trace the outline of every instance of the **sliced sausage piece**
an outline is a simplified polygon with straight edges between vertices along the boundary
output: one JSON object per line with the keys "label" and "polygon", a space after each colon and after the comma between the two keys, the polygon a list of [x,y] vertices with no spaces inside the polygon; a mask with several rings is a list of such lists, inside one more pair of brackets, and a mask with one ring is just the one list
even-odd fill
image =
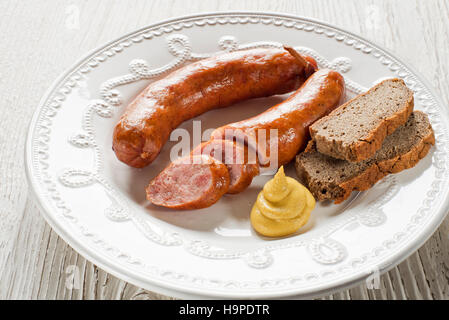
{"label": "sliced sausage piece", "polygon": [[[277,142],[277,162],[273,167],[278,167],[291,161],[297,153],[303,150],[310,138],[309,131],[309,126],[317,120],[331,112],[343,101],[345,88],[344,79],[338,72],[327,69],[321,69],[316,72],[294,93],[286,100],[254,117],[220,127],[212,132],[211,137],[213,139],[238,141],[244,143],[257,152],[260,165],[264,167],[274,165],[270,163],[270,150]],[[271,128],[277,130],[277,138],[272,137],[270,132]]]}
{"label": "sliced sausage piece", "polygon": [[229,187],[230,178],[227,167],[221,162],[210,156],[203,155],[185,157],[174,161],[155,178],[151,182],[146,189],[147,199],[151,202],[156,205],[174,209],[182,210],[199,209],[209,207],[220,199],[222,195],[226,193]]}
{"label": "sliced sausage piece", "polygon": [[183,122],[210,110],[227,106],[243,100],[286,93],[296,89],[316,70],[316,62],[311,58],[305,58],[298,54],[294,56],[287,49],[265,48],[231,52],[222,54],[190,64],[149,85],[128,105],[125,112],[116,126],[113,135],[113,149],[118,159],[131,166],[141,168],[151,163],[157,156],[169,137],[171,132]]}
{"label": "sliced sausage piece", "polygon": [[237,142],[226,140],[212,140],[203,143],[195,148],[192,152],[193,155],[201,155],[199,154],[209,155],[222,162],[227,166],[230,178],[230,184],[227,193],[233,194],[241,192],[247,188],[251,183],[253,178],[259,174],[259,167],[257,161],[257,157],[254,152],[251,156],[247,147]]}

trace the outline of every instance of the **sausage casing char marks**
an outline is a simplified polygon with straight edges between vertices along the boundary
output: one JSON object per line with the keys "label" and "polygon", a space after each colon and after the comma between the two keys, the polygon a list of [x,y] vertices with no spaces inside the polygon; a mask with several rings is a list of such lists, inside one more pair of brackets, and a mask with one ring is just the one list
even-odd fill
{"label": "sausage casing char marks", "polygon": [[[297,153],[304,149],[309,139],[309,126],[317,120],[329,113],[341,103],[344,96],[344,79],[338,72],[327,69],[321,69],[316,72],[294,93],[286,100],[262,113],[254,117],[220,127],[213,131],[211,135],[212,139],[221,139],[236,140],[246,144],[257,151],[259,160],[261,166],[269,166],[271,145],[277,141],[277,168],[291,161]],[[277,129],[277,139],[270,139],[270,129]]]}
{"label": "sausage casing char marks", "polygon": [[[314,73],[301,88],[285,101],[252,118],[238,122],[216,129],[212,134],[212,140],[206,143],[206,145],[217,139],[219,145],[224,144],[223,140],[231,141],[237,147],[247,146],[234,138],[249,136],[256,148],[259,143],[258,136],[251,133],[259,129],[275,129],[279,130],[278,139],[278,167],[292,160],[297,153],[304,149],[309,139],[308,127],[317,120],[330,112],[339,105],[344,95],[344,79],[338,72],[324,69]],[[147,198],[155,204],[173,208],[168,200],[155,203],[152,199],[159,197],[157,189],[153,187],[161,181],[156,179],[150,183],[151,189],[147,189]],[[165,183],[164,191],[172,194],[177,191],[176,198],[187,203],[191,201],[188,194],[184,195],[179,193],[179,187],[175,184]],[[195,204],[196,208],[203,208],[211,205],[210,192],[208,191],[196,196]],[[161,174],[175,175],[169,165]],[[195,184],[184,179],[185,188],[194,188]],[[231,129],[236,136],[225,135],[225,129]],[[269,155],[258,155],[258,159],[268,161]],[[251,183],[246,181],[244,188],[239,189],[239,193]],[[194,172],[196,168],[190,167],[189,172]],[[221,196],[213,198],[218,201]],[[269,144],[270,140],[265,141]]]}
{"label": "sausage casing char marks", "polygon": [[199,61],[186,66],[151,84],[140,93],[129,105],[114,130],[113,137],[113,148],[118,159],[131,166],[139,168],[146,166],[154,160],[169,137],[171,132],[183,122],[210,110],[227,106],[240,101],[248,99],[286,93],[296,89],[316,70],[316,63],[312,58],[295,55],[284,49],[270,48],[230,52]]}

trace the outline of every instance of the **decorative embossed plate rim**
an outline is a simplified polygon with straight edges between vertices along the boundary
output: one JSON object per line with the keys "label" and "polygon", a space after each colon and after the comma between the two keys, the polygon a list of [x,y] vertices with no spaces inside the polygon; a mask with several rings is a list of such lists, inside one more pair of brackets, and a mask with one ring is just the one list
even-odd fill
{"label": "decorative embossed plate rim", "polygon": [[[34,130],[39,118],[40,112],[50,95],[59,84],[65,81],[70,84],[67,78],[75,70],[83,71],[81,67],[92,68],[96,67],[100,61],[91,60],[94,55],[103,51],[107,48],[121,52],[127,45],[116,46],[126,40],[132,41],[133,36],[145,37],[144,31],[151,29],[156,36],[160,33],[178,31],[172,24],[194,21],[199,25],[206,25],[214,21],[219,24],[224,23],[247,23],[252,19],[258,23],[265,23],[292,28],[309,28],[317,33],[322,33],[326,30],[333,30],[350,46],[357,46],[356,50],[376,50],[384,64],[389,64],[390,69],[396,68],[396,72],[402,68],[410,72],[410,76],[423,85],[422,90],[430,94],[429,100],[433,102],[434,108],[443,104],[428,86],[413,70],[389,53],[375,45],[357,36],[319,21],[311,19],[277,13],[223,12],[217,12],[183,17],[164,21],[141,29],[131,33],[94,50],[62,76],[56,80],[52,87],[47,91],[31,121],[26,148],[27,175],[46,220],[58,234],[81,254],[107,271],[134,284],[156,291],[181,297],[206,297],[210,296],[233,297],[280,297],[285,296],[310,297],[336,290],[353,285],[367,277],[363,270],[363,264],[359,269],[355,268],[350,276],[341,277],[337,280],[304,290],[294,286],[286,287],[274,285],[265,290],[260,285],[260,292],[239,292],[244,286],[235,289],[215,290],[210,286],[205,285],[201,286],[172,281],[163,281],[128,272],[123,266],[121,260],[116,264],[102,252],[92,246],[87,245],[74,236],[50,213],[54,210],[45,198],[46,192],[40,184],[38,172],[33,166],[33,147],[35,140]],[[441,222],[449,209],[449,200],[448,193],[443,191],[444,198],[440,204],[439,208],[434,208],[430,221],[426,221],[426,228],[421,230],[412,240],[401,244],[400,248],[378,261],[379,271],[383,272],[392,267],[404,259],[420,246],[431,235]],[[444,112],[445,127],[441,129],[443,133],[439,139],[447,142],[447,127],[448,111],[440,107],[438,111]],[[441,168],[443,176],[447,178],[447,159],[438,164]],[[447,155],[447,144],[443,144],[440,151]],[[401,239],[392,239],[394,244]],[[172,25],[166,29],[165,25]]]}

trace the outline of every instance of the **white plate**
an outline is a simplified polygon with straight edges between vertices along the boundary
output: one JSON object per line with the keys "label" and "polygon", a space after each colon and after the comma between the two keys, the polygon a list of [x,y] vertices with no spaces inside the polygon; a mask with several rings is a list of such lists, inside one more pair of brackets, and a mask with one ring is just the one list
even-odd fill
{"label": "white plate", "polygon": [[[29,181],[47,220],[60,236],[85,257],[107,271],[138,286],[178,297],[203,298],[211,297],[240,298],[311,297],[353,285],[369,276],[388,270],[411,254],[433,233],[449,209],[448,180],[448,110],[422,79],[405,64],[381,48],[355,35],[315,20],[279,14],[251,13],[217,13],[185,17],[167,21],[141,29],[99,48],[77,63],[57,80],[41,101],[30,126],[26,151],[26,162]],[[161,74],[220,50],[236,50],[250,47],[277,46],[281,43],[289,45],[315,57],[321,66],[336,69],[344,75],[350,95],[360,92],[385,77],[402,77],[415,93],[416,109],[426,111],[435,131],[437,143],[428,156],[414,168],[385,179],[367,192],[355,194],[341,205],[318,204],[311,220],[301,233],[282,239],[270,240],[259,237],[251,229],[248,217],[250,209],[261,187],[270,177],[258,177],[243,194],[224,197],[212,207],[198,211],[177,212],[154,207],[145,200],[144,187],[168,162],[171,141],[152,165],[140,170],[131,168],[118,161],[111,149],[112,129],[126,105],[138,92]],[[246,102],[224,109],[213,111],[199,117],[204,130],[254,115],[280,101],[280,96]],[[192,120],[181,126],[192,130]],[[295,176],[291,166],[288,174]]]}

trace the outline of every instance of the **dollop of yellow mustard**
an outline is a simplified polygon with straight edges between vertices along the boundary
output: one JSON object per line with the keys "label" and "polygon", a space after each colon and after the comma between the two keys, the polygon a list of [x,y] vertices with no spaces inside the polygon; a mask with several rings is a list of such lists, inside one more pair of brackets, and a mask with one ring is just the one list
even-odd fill
{"label": "dollop of yellow mustard", "polygon": [[285,236],[293,233],[306,224],[315,205],[315,200],[310,191],[296,180],[285,175],[283,166],[281,166],[275,176],[265,184],[263,189],[259,194],[255,203],[252,209],[250,218],[253,228],[259,233],[265,236],[272,237],[276,237]]}

